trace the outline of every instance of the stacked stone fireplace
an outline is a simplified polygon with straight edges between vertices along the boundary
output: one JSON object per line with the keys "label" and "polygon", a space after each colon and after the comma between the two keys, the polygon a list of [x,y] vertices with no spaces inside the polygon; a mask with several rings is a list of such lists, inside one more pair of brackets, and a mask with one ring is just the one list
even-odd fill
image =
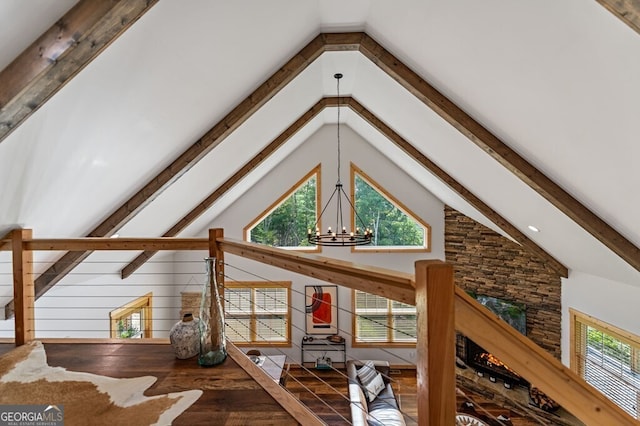
{"label": "stacked stone fireplace", "polygon": [[[559,359],[561,354],[561,277],[545,265],[541,260],[519,245],[449,207],[445,205],[445,253],[446,261],[454,265],[456,285],[470,293],[497,298],[526,306],[526,330],[525,335],[554,356]],[[464,350],[466,354],[466,344],[458,342],[458,351]]]}

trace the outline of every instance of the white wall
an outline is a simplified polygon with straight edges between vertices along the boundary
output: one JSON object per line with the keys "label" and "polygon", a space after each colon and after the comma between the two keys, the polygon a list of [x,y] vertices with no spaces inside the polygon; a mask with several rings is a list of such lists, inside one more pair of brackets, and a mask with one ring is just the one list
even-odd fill
{"label": "white wall", "polygon": [[[109,312],[151,292],[152,294],[154,338],[168,337],[168,331],[179,318],[180,297],[179,292],[182,287],[177,277],[185,280],[188,275],[174,273],[173,253],[158,254],[129,278],[122,280],[120,276],[121,267],[136,255],[131,252],[95,252],[73,270],[35,303],[36,338],[110,338]],[[0,321],[0,338],[14,338],[14,319]],[[51,264],[35,264],[35,270],[43,270]],[[203,268],[190,263],[192,270],[199,271]]]}
{"label": "white wall", "polygon": [[[444,204],[384,157],[347,126],[341,125],[341,180],[346,193],[350,194],[350,179],[349,164],[353,162],[387,191],[392,194],[415,214],[432,226],[432,252],[426,253],[352,253],[350,249],[339,247],[323,248],[322,256],[413,273],[415,260],[432,258],[444,259]],[[322,207],[334,189],[337,179],[336,125],[326,125],[321,128],[274,170],[210,224],[211,228],[222,227],[227,238],[243,239],[242,229],[253,220],[315,166],[321,162]],[[225,270],[229,280],[292,280],[292,348],[285,352],[296,361],[300,358],[300,342],[304,334],[304,289],[305,285],[328,284],[321,281],[226,254],[225,261],[228,265]],[[340,287],[338,295],[339,305],[339,332],[346,337],[348,357],[359,359],[367,358],[386,359],[395,364],[415,363],[415,350],[395,350],[399,358],[378,349],[354,349],[350,347],[352,330],[351,317],[351,290]],[[329,207],[330,214],[335,216],[335,211]]]}
{"label": "white wall", "polygon": [[568,279],[563,279],[562,286],[562,361],[565,365],[569,365],[570,347],[570,334],[569,307],[582,312],[632,333],[640,336],[640,322],[638,318],[638,305],[640,301],[640,288],[626,284],[609,280],[577,271],[571,271]]}
{"label": "white wall", "polygon": [[[180,295],[182,291],[199,292],[205,279],[204,258],[207,252],[186,252],[156,256],[135,275],[125,281],[119,280],[119,272],[124,263],[113,263],[118,259],[132,260],[132,253],[93,253],[93,255],[45,296],[36,302],[37,328],[56,331],[37,333],[42,337],[108,337],[104,332],[98,336],[92,330],[96,328],[108,330],[108,315],[109,311],[151,291],[154,295],[154,323],[155,337],[166,337],[168,331],[179,318]],[[444,229],[443,204],[344,124],[341,128],[342,150],[342,182],[348,194],[350,185],[349,162],[353,162],[432,227],[432,253],[354,253],[344,248],[325,248],[320,255],[412,273],[415,260],[430,258],[444,259]],[[336,183],[336,125],[326,125],[321,128],[246,194],[206,227],[224,227],[226,237],[242,239],[242,229],[316,165],[322,163],[323,206]],[[640,336],[640,324],[636,314],[640,293],[640,288],[578,271],[572,270],[569,278],[562,281],[562,362],[569,364],[569,308],[576,309]],[[326,283],[276,268],[228,255],[226,273],[233,280],[291,280],[293,284],[292,300],[293,346],[287,353],[295,360],[300,358],[299,343],[304,333],[304,286]],[[380,350],[348,348],[349,358],[382,358],[398,364],[415,360],[413,350],[399,350],[396,358]],[[345,288],[339,288],[339,326],[343,335],[349,337],[351,333],[351,291]],[[0,269],[3,273],[0,285],[7,290],[4,305],[11,297],[10,255],[3,253]],[[0,337],[13,337],[13,320],[0,321]],[[207,234],[204,228],[199,235],[204,238]]]}

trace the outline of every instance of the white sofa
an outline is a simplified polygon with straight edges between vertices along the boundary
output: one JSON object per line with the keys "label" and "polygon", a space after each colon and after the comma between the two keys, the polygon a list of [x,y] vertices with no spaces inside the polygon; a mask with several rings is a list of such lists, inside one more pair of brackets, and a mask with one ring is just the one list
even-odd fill
{"label": "white sofa", "polygon": [[349,360],[346,365],[352,422],[353,426],[376,426],[380,425],[389,426],[405,426],[406,424],[398,403],[388,379],[389,371],[389,363],[385,361],[373,361],[375,367],[377,371],[381,372],[385,383],[385,387],[374,400],[368,401],[366,397],[366,393],[361,385],[357,372],[366,361],[357,361]]}

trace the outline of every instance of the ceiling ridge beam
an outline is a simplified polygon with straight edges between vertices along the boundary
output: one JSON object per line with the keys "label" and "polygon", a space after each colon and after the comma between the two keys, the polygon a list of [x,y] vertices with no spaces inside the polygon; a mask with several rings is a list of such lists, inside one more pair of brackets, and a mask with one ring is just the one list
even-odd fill
{"label": "ceiling ridge beam", "polygon": [[67,83],[155,4],[159,0],[117,0],[107,1],[81,0],[6,67],[0,73],[0,143]]}
{"label": "ceiling ridge beam", "polygon": [[558,209],[634,268],[640,272],[640,249],[625,237],[507,145],[421,77],[369,36],[364,33],[359,51],[411,93],[474,143]]}
{"label": "ceiling ridge beam", "polygon": [[496,225],[544,263],[552,270],[562,277],[568,278],[568,268],[560,262],[529,238],[516,227],[489,206],[425,155],[412,144],[406,140],[352,97],[348,97],[347,102],[348,106],[357,114],[406,153],[411,158],[420,164],[434,175]]}
{"label": "ceiling ridge beam", "polygon": [[596,0],[598,2],[613,14],[637,33],[640,34],[640,0]]}

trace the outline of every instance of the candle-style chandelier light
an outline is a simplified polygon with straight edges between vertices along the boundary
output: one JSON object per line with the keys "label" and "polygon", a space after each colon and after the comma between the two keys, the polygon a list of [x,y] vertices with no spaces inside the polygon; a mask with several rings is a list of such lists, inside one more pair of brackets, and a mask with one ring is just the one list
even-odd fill
{"label": "candle-style chandelier light", "polygon": [[[345,192],[342,185],[340,175],[340,162],[341,158],[340,143],[340,79],[344,76],[337,72],[334,76],[337,83],[337,92],[338,100],[337,113],[338,117],[337,126],[337,181],[334,191],[322,210],[314,225],[308,229],[308,239],[309,243],[319,246],[354,246],[371,244],[373,236],[372,231],[366,227],[363,221],[358,214],[352,202]],[[329,226],[326,233],[322,233],[318,226],[324,214],[334,198],[336,196],[336,210],[335,229]],[[356,224],[356,229],[348,231],[343,219],[343,197],[346,199],[348,204],[353,212]]]}

